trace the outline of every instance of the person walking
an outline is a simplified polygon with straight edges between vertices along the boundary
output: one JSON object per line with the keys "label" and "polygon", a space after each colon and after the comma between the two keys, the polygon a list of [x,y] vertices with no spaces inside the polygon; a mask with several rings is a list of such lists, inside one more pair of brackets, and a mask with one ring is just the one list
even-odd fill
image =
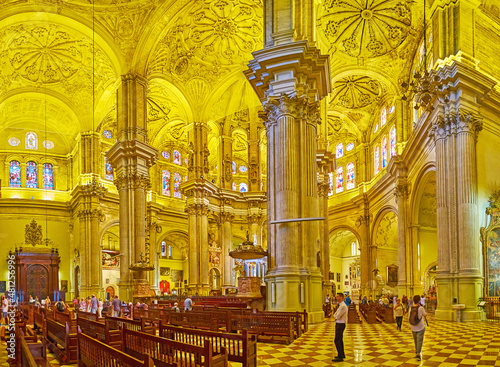
{"label": "person walking", "polygon": [[397,329],[401,331],[403,317],[404,313],[404,310],[400,300],[399,297],[396,301],[396,303],[394,306],[394,314],[396,321],[397,325]]}
{"label": "person walking", "polygon": [[1,325],[6,325],[9,323],[8,318],[8,298],[3,295],[2,294],[1,299],[2,314],[1,321]]}
{"label": "person walking", "polygon": [[118,297],[118,295],[115,295],[111,305],[112,309],[112,317],[120,317],[121,306],[121,302]]}
{"label": "person walking", "polygon": [[337,293],[336,298],[337,302],[339,306],[337,310],[334,314],[334,318],[336,319],[335,330],[335,344],[338,354],[332,361],[336,362],[340,362],[344,360],[345,356],[343,339],[343,335],[346,325],[348,312],[348,308],[344,301],[344,293]]}
{"label": "person walking", "polygon": [[103,303],[102,298],[99,298],[98,305],[98,317],[101,318],[102,318]]}
{"label": "person walking", "polygon": [[424,336],[425,330],[425,325],[424,321],[426,314],[423,306],[421,306],[420,301],[421,300],[419,295],[415,295],[413,298],[413,305],[409,312],[409,321],[413,335],[414,339],[416,353],[416,357],[417,361],[421,361],[421,354]]}
{"label": "person walking", "polygon": [[90,303],[90,309],[92,314],[96,314],[97,313],[98,305],[98,301],[95,295],[93,293]]}

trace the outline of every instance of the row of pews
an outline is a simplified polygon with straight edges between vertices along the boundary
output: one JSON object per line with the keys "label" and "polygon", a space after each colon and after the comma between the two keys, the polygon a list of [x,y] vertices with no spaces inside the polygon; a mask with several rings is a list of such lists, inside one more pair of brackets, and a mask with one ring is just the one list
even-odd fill
{"label": "row of pews", "polygon": [[360,304],[359,307],[361,313],[366,320],[368,324],[382,323],[380,322],[390,323],[394,323],[395,321],[393,309],[392,307],[387,307],[378,305],[378,304],[373,303],[371,304],[365,304],[367,305]]}
{"label": "row of pews", "polygon": [[[44,351],[46,347],[57,356],[60,364],[68,364],[79,363],[86,366],[103,366],[107,360],[124,361],[113,365],[120,366],[130,365],[161,366],[227,366],[229,361],[239,362],[244,366],[257,366],[257,341],[290,343],[308,329],[308,312],[260,312],[254,313],[240,307],[204,307],[191,312],[178,312],[159,306],[143,310],[136,308],[132,314],[134,319],[107,316],[99,318],[97,314],[70,310],[65,312],[33,306],[21,307],[22,321],[24,325],[31,319],[36,330],[43,334],[42,343],[38,343]],[[31,357],[39,356],[40,352],[33,350]],[[17,343],[21,348],[25,343]]]}

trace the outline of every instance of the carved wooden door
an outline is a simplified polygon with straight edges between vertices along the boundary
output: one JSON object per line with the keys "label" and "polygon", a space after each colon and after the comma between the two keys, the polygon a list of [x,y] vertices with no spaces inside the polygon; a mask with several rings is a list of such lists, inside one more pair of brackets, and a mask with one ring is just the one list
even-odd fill
{"label": "carved wooden door", "polygon": [[114,288],[110,286],[106,288],[106,291],[107,299],[112,300],[114,297]]}
{"label": "carved wooden door", "polygon": [[37,297],[41,300],[45,299],[49,294],[49,283],[48,276],[49,278],[48,270],[45,266],[36,264],[29,267],[27,273],[28,297],[32,294],[33,298]]}

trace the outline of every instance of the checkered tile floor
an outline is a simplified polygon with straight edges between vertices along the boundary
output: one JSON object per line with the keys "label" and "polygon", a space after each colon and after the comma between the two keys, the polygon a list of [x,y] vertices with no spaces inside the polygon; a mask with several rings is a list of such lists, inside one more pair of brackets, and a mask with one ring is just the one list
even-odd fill
{"label": "checkered tile floor", "polygon": [[[361,366],[365,367],[380,366],[439,366],[444,367],[469,366],[500,366],[500,323],[485,322],[457,323],[434,321],[430,315],[429,324],[425,334],[422,361],[418,362],[415,358],[413,339],[408,323],[406,320],[400,333],[396,328],[396,324],[349,324],[344,334],[345,351],[347,358],[342,362],[331,362],[336,353],[334,342],[334,321],[329,319],[322,323],[310,326],[310,330],[290,345],[282,345],[258,343],[258,365],[279,367],[296,366]],[[0,367],[8,366],[4,342],[0,346]],[[52,354],[47,354],[51,365],[58,365],[57,361]],[[231,367],[241,366],[239,363],[230,363]]]}

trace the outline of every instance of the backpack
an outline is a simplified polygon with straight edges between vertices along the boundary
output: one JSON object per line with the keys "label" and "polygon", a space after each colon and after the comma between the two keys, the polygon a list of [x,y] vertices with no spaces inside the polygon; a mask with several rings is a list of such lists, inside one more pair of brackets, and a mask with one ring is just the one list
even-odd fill
{"label": "backpack", "polygon": [[422,318],[418,318],[418,311],[420,307],[418,304],[415,308],[415,306],[411,307],[411,309],[409,317],[409,323],[414,326],[418,325],[420,323],[421,319]]}
{"label": "backpack", "polygon": [[58,302],[56,306],[57,311],[62,312],[64,312],[64,307],[62,303],[60,302]]}

